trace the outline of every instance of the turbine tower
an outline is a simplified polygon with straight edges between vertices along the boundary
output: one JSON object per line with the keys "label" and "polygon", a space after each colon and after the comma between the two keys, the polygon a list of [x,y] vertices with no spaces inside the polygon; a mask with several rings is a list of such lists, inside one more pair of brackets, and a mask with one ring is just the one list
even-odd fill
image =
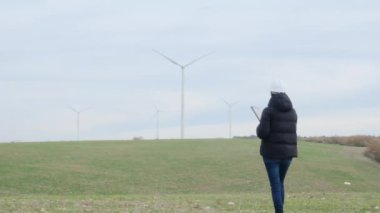
{"label": "turbine tower", "polygon": [[91,108],[87,108],[80,110],[78,110],[74,108],[69,106],[68,108],[72,110],[73,112],[77,114],[77,141],[81,140],[80,139],[80,114],[85,111],[89,110]]}
{"label": "turbine tower", "polygon": [[184,65],[178,63],[172,59],[162,53],[158,51],[153,49],[154,52],[168,60],[170,62],[180,67],[182,75],[181,82],[181,129],[180,133],[181,139],[184,139],[185,127],[184,128],[185,110],[185,86],[185,69],[196,62],[205,57],[211,54],[212,53],[208,53],[206,54],[201,56],[194,59],[188,63]]}
{"label": "turbine tower", "polygon": [[155,104],[156,113],[155,111],[156,123],[156,140],[159,140],[159,128],[160,122],[159,122],[161,109],[160,111],[159,109]]}
{"label": "turbine tower", "polygon": [[232,109],[233,105],[237,104],[239,102],[235,102],[231,103],[224,100],[224,102],[227,106],[228,108],[228,112],[229,128],[229,138],[232,138]]}

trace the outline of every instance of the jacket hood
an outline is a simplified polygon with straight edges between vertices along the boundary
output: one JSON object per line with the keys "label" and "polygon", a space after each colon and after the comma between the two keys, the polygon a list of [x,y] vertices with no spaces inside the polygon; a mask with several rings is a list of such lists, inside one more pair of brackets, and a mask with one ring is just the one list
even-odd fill
{"label": "jacket hood", "polygon": [[293,109],[293,107],[292,103],[290,99],[286,93],[275,93],[277,94],[272,94],[268,104],[268,106],[274,108],[278,110],[278,111],[285,112],[289,111]]}

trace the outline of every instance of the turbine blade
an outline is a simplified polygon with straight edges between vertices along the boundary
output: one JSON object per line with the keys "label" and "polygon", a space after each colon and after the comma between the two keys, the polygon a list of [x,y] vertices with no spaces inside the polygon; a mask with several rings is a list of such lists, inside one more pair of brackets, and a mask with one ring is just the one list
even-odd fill
{"label": "turbine blade", "polygon": [[159,109],[157,105],[158,104],[154,104],[154,106],[157,112],[158,110],[159,112]]}
{"label": "turbine blade", "polygon": [[183,66],[184,68],[187,67],[196,62],[207,56],[212,54],[214,52],[210,52],[208,53],[203,55],[199,57],[194,59],[187,64]]}
{"label": "turbine blade", "polygon": [[176,65],[181,67],[182,69],[183,66],[167,56],[160,52],[154,49],[152,49],[152,51],[163,57],[172,63]]}
{"label": "turbine blade", "polygon": [[228,102],[225,100],[222,101],[227,105],[231,107],[239,103],[238,101],[234,102]]}
{"label": "turbine blade", "polygon": [[79,111],[74,108],[70,106],[68,106],[66,107],[76,113],[79,113],[77,112]]}

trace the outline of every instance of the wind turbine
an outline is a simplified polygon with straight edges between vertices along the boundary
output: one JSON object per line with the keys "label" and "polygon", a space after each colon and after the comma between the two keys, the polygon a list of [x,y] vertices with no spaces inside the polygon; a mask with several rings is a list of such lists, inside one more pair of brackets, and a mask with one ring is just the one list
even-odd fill
{"label": "wind turbine", "polygon": [[91,108],[87,108],[80,110],[78,110],[70,106],[68,106],[68,108],[77,114],[77,141],[79,141],[80,137],[79,138],[80,134],[79,134],[80,132],[80,114],[85,111],[89,110]]}
{"label": "wind turbine", "polygon": [[224,102],[227,106],[228,108],[228,112],[229,128],[229,138],[233,137],[232,136],[232,107],[239,102],[235,102],[231,103],[224,100]]}
{"label": "wind turbine", "polygon": [[182,140],[184,138],[185,126],[184,128],[185,110],[185,86],[185,69],[196,62],[205,57],[211,54],[212,53],[208,53],[206,54],[201,56],[194,59],[188,63],[184,65],[180,64],[162,53],[154,49],[152,49],[153,51],[154,52],[168,60],[170,62],[180,67],[181,69],[182,76],[181,79],[181,128],[180,135]]}

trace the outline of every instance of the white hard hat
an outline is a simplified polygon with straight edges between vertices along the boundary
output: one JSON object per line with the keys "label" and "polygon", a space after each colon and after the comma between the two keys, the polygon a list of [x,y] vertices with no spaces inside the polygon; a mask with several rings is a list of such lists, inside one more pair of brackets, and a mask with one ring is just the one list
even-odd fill
{"label": "white hard hat", "polygon": [[276,80],[272,81],[270,88],[271,93],[272,92],[279,93],[285,93],[285,86],[283,81],[281,80]]}

